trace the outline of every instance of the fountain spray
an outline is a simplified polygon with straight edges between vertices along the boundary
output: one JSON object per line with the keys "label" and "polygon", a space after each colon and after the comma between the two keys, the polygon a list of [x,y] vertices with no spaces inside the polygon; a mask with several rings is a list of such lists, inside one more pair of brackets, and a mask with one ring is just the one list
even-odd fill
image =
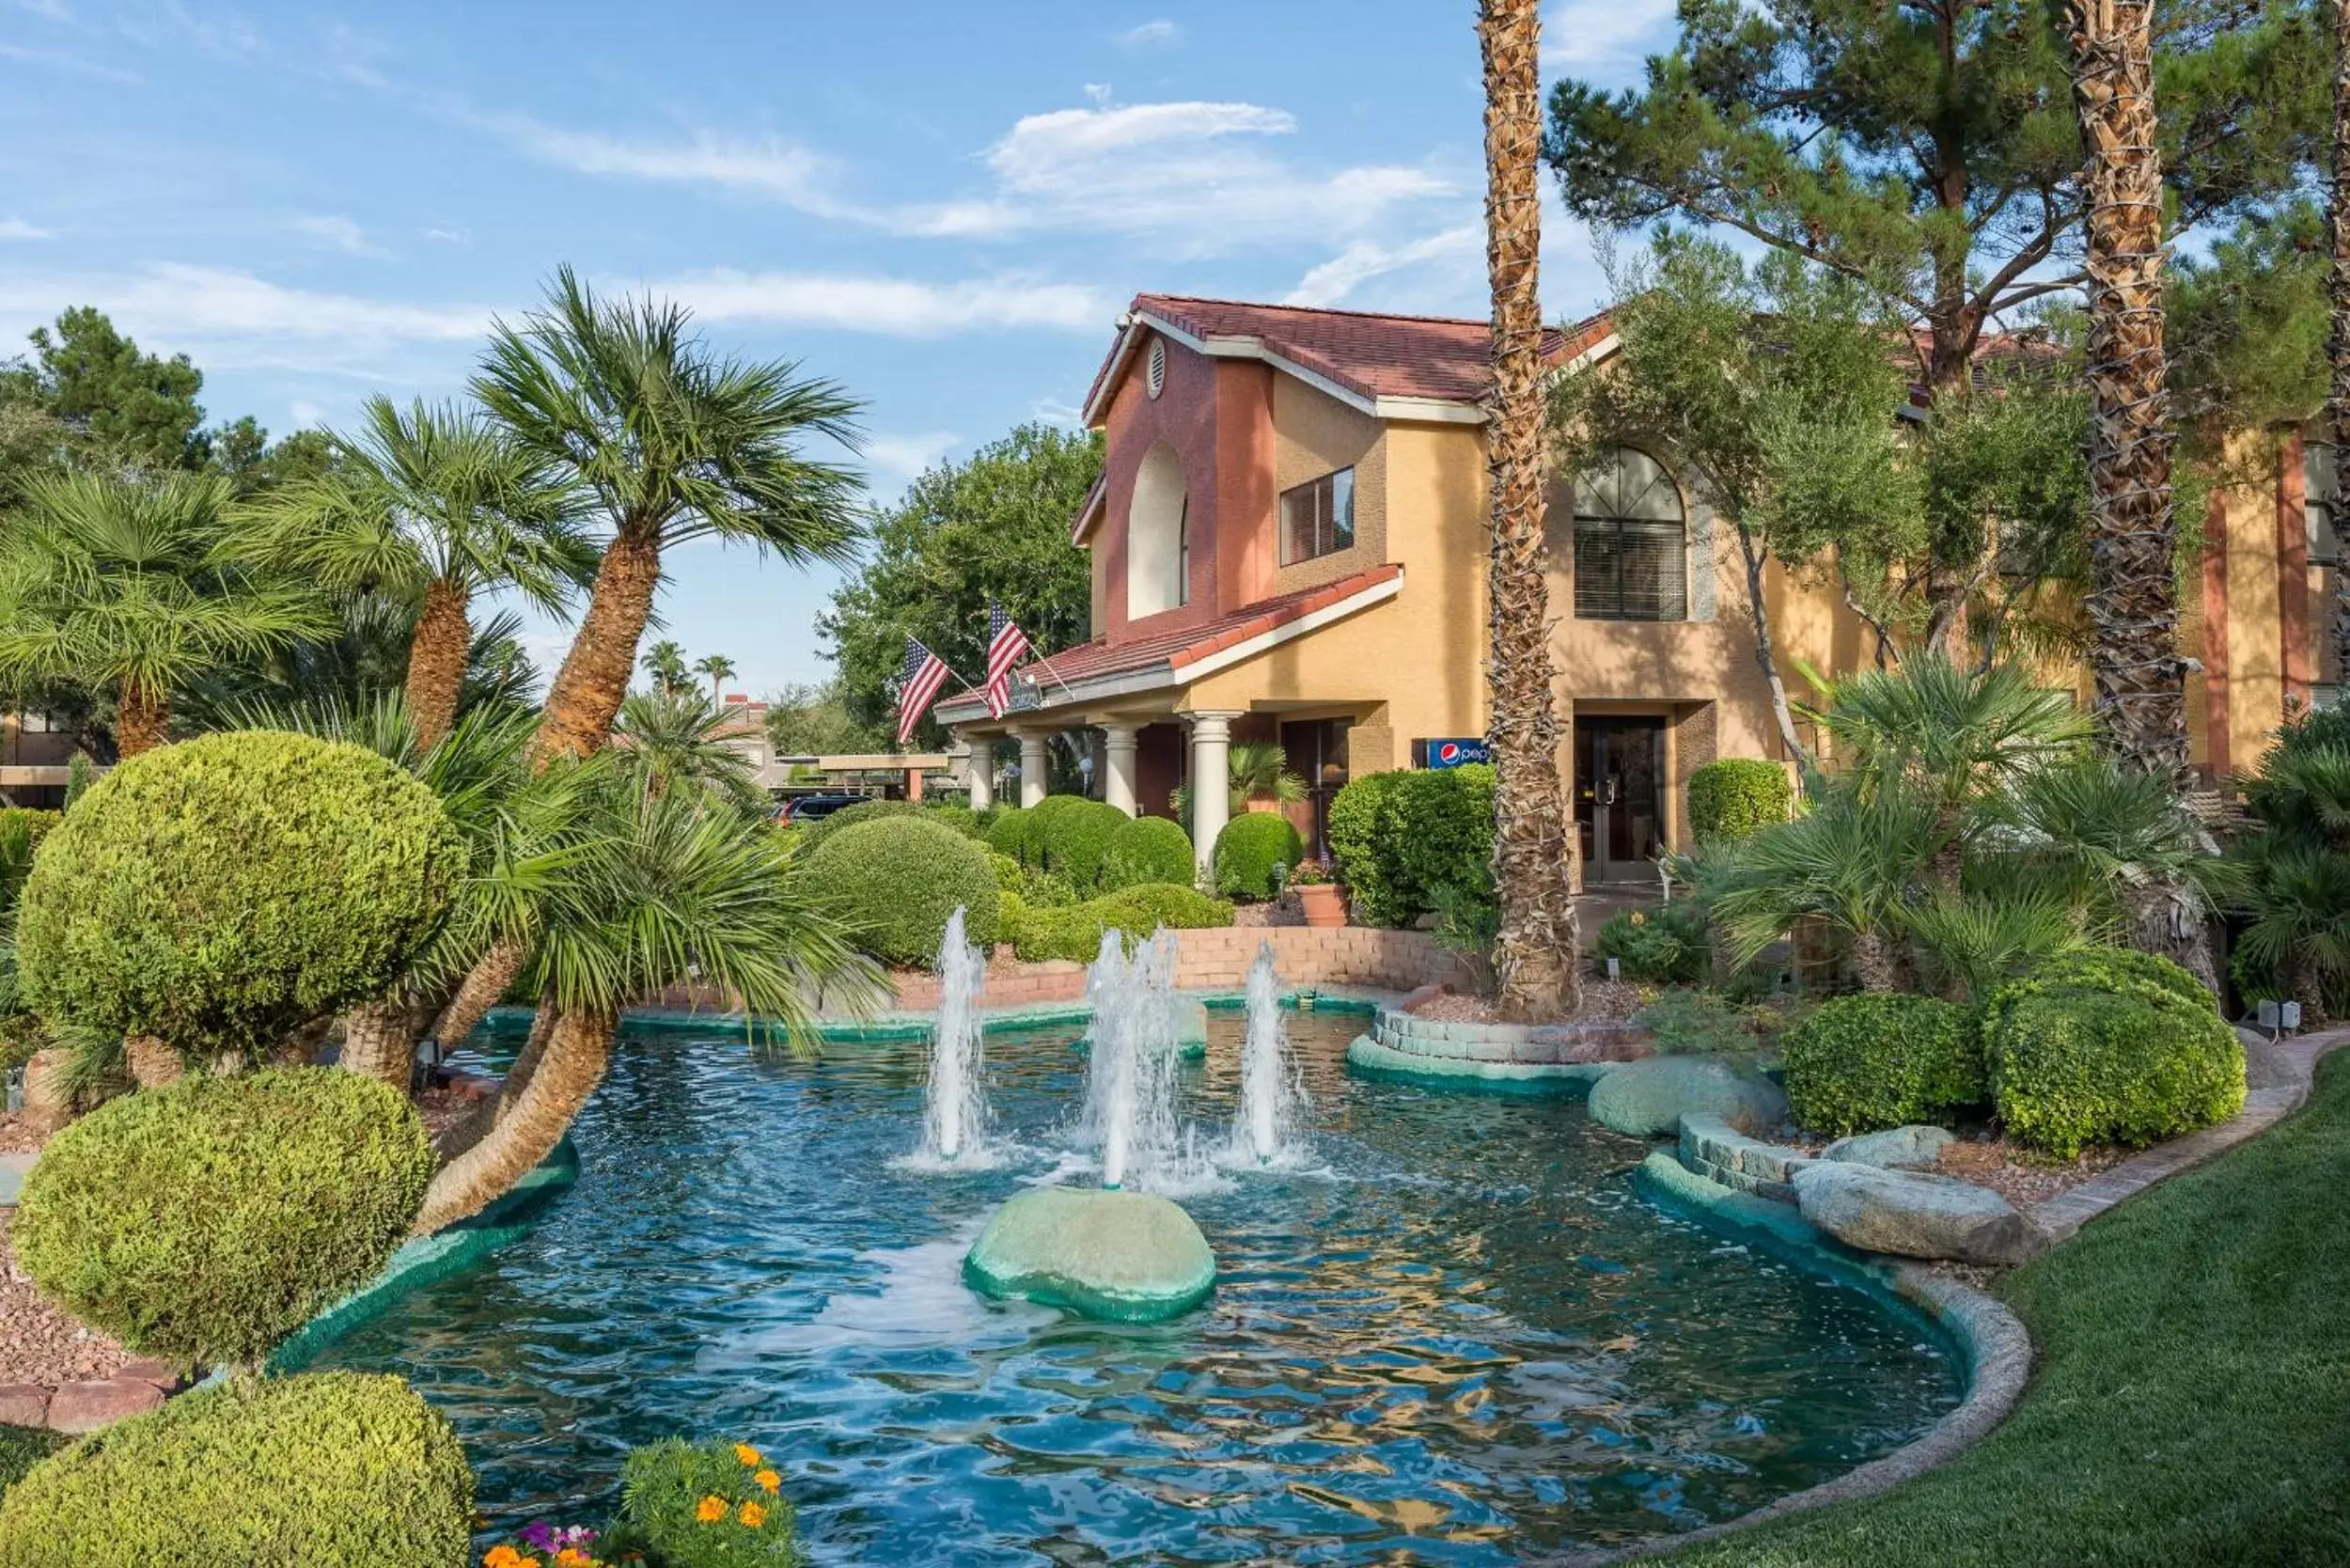
{"label": "fountain spray", "polygon": [[1281,1154],[1294,1126],[1303,1094],[1288,1057],[1285,1024],[1280,1006],[1280,984],[1270,942],[1262,944],[1246,981],[1246,1035],[1243,1048],[1240,1102],[1231,1139],[1232,1157],[1270,1168]]}
{"label": "fountain spray", "polygon": [[943,1163],[959,1163],[967,1152],[976,1155],[982,1150],[986,1118],[983,1079],[983,1034],[977,1003],[984,977],[984,959],[979,948],[966,939],[964,910],[958,906],[947,924],[938,956],[940,1001],[933,1035],[927,1089],[924,1153]]}

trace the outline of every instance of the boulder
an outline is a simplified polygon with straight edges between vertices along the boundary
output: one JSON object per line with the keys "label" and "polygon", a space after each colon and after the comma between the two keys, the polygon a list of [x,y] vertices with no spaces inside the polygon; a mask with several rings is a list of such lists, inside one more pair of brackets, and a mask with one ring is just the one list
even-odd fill
{"label": "boulder", "polygon": [[35,1054],[25,1064],[23,1119],[36,1136],[45,1136],[62,1127],[72,1117],[74,1098],[69,1086],[70,1054],[61,1048],[52,1048]]}
{"label": "boulder", "polygon": [[2050,1246],[2050,1233],[1995,1191],[1955,1179],[1848,1162],[1818,1161],[1796,1172],[1793,1180],[1801,1216],[1843,1243],[1866,1251],[2003,1266],[2020,1262]]}
{"label": "boulder", "polygon": [[1215,1261],[1198,1227],[1180,1206],[1160,1196],[1131,1191],[1049,1186],[1030,1189],[1008,1200],[994,1215],[964,1262],[965,1281],[984,1294],[1061,1307],[1089,1318],[1124,1322],[1156,1322],[1188,1310],[1209,1295],[1215,1279]]}
{"label": "boulder", "polygon": [[1712,1115],[1748,1136],[1765,1135],[1784,1121],[1788,1110],[1783,1093],[1765,1078],[1710,1057],[1666,1054],[1610,1068],[1590,1090],[1589,1108],[1591,1119],[1617,1132],[1643,1137],[1676,1136],[1684,1114]]}
{"label": "boulder", "polygon": [[1937,1166],[1941,1149],[1955,1140],[1953,1134],[1938,1126],[1913,1124],[1888,1130],[1853,1136],[1834,1140],[1821,1152],[1821,1159],[1894,1168],[1931,1170]]}
{"label": "boulder", "polygon": [[49,1403],[48,1421],[53,1430],[78,1435],[95,1431],[125,1419],[159,1409],[164,1402],[164,1391],[153,1383],[135,1378],[118,1377],[71,1382],[59,1386]]}

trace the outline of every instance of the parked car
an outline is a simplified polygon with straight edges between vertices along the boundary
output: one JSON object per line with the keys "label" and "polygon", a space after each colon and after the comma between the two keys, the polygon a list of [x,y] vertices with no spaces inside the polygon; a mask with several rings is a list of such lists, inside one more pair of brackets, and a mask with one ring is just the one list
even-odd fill
{"label": "parked car", "polygon": [[780,808],[778,821],[793,824],[803,824],[820,821],[838,810],[859,802],[868,797],[843,792],[811,794],[786,800]]}

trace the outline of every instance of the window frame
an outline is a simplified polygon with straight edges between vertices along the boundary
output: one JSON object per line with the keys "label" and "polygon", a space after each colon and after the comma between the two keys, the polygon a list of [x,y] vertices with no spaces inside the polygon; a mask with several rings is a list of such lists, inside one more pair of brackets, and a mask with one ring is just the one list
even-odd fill
{"label": "window frame", "polygon": [[[1569,503],[1574,619],[1648,624],[1687,623],[1691,619],[1690,525],[1686,498],[1671,470],[1654,456],[1635,447],[1610,447],[1613,479],[1621,492],[1623,455],[1635,455],[1646,462],[1670,489],[1677,516],[1672,519],[1631,515],[1624,510],[1619,492],[1608,512],[1584,510],[1584,480],[1570,484]],[[1658,560],[1673,562],[1669,595],[1661,573],[1651,595],[1658,614],[1632,613],[1624,574],[1627,543],[1655,545]],[[1601,553],[1587,548],[1587,540],[1604,539],[1607,544],[1605,558],[1613,579],[1605,596],[1596,587],[1596,573],[1589,570]]]}
{"label": "window frame", "polygon": [[[1278,564],[1283,567],[1303,564],[1354,548],[1357,541],[1355,526],[1355,466],[1350,463],[1282,491],[1277,499],[1276,522],[1277,532],[1277,550]],[[1308,522],[1310,550],[1293,554],[1292,501],[1303,496],[1312,498],[1317,512]],[[1322,498],[1327,496],[1326,508]]]}

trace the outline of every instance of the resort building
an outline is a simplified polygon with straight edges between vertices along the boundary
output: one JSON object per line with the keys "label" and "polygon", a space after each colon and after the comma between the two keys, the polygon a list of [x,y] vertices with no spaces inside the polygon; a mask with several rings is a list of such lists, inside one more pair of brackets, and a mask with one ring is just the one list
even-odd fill
{"label": "resort building", "polygon": [[[1168,814],[1170,791],[1193,778],[1224,778],[1232,743],[1277,741],[1310,789],[1299,823],[1319,849],[1329,798],[1354,775],[1478,757],[1485,729],[1487,323],[1143,294],[1135,299],[1084,402],[1084,418],[1106,436],[1104,476],[1072,526],[1091,559],[1091,641],[1026,666],[1009,712],[993,718],[975,691],[941,702],[936,713],[981,759],[1016,741],[1022,804],[1042,798],[1049,737],[1082,730],[1098,795],[1132,812]],[[1692,769],[1718,756],[1779,758],[1783,751],[1755,651],[1736,543],[1663,454],[1622,448],[1592,480],[1553,485],[1547,510],[1562,773],[1570,782],[1586,884],[1654,879],[1654,855],[1687,840],[1684,784]],[[2195,760],[2215,776],[2250,767],[2281,717],[2315,694],[2331,531],[2305,484],[2306,444],[2293,433],[2264,446],[2273,482],[2220,493],[2211,505],[2201,601],[2184,606]],[[1872,660],[1874,638],[1834,591],[1797,581],[1773,565],[1762,582],[1786,682],[1801,695],[1800,665],[1834,675]],[[1618,341],[1604,315],[1550,336],[1544,354],[1554,375],[1602,372]],[[1198,792],[1195,837],[1203,858],[1226,815],[1223,790]],[[975,805],[993,799],[994,768],[970,769]]]}

